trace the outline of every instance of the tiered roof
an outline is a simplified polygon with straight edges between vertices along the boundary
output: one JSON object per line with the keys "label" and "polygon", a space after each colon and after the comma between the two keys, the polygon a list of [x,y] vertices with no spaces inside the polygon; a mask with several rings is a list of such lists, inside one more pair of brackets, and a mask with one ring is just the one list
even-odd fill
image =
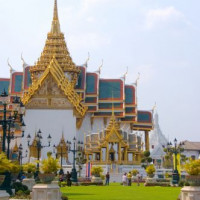
{"label": "tiered roof", "polygon": [[[23,102],[26,103],[31,99],[34,93],[41,85],[46,74],[51,73],[60,88],[65,92],[66,98],[77,99],[76,103],[69,101],[76,107],[81,107],[78,112],[83,116],[86,112],[91,113],[92,117],[99,117],[104,118],[111,117],[112,113],[112,103],[114,107],[115,116],[121,121],[126,123],[130,123],[132,129],[137,130],[150,130],[153,128],[152,117],[152,111],[141,111],[137,110],[136,85],[129,85],[125,84],[125,78],[111,79],[106,79],[100,78],[100,71],[96,72],[87,72],[87,65],[77,66],[75,65],[70,56],[63,34],[60,29],[60,25],[58,17],[57,4],[57,0],[55,0],[54,9],[53,22],[52,20],[51,30],[48,34],[44,49],[40,57],[34,66],[24,66],[23,72],[12,72],[10,79],[0,79],[0,92],[2,92],[4,88],[9,92],[11,96],[20,95],[24,94]],[[66,88],[70,88],[70,91]],[[68,96],[70,93],[71,97]]]}

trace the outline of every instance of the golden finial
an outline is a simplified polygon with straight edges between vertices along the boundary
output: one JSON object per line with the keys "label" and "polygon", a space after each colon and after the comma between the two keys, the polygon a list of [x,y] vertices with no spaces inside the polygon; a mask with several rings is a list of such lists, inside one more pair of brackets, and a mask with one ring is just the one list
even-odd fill
{"label": "golden finial", "polygon": [[55,34],[59,34],[60,32],[60,26],[58,16],[57,4],[57,0],[55,0],[54,4],[54,8],[53,19],[51,29],[51,33]]}
{"label": "golden finial", "polygon": [[13,152],[17,152],[18,150],[17,139],[15,142],[15,146],[13,148]]}
{"label": "golden finial", "polygon": [[58,16],[57,5],[57,0],[55,0],[54,5],[54,13],[53,20],[58,20]]}
{"label": "golden finial", "polygon": [[64,131],[62,131],[62,135],[61,140],[64,140]]}

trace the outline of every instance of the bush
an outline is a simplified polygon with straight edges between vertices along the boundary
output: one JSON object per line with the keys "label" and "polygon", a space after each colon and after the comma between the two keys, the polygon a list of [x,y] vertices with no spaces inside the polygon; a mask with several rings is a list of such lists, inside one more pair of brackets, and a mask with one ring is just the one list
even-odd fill
{"label": "bush", "polygon": [[149,157],[150,156],[150,152],[148,151],[144,151],[143,154],[145,157]]}
{"label": "bush", "polygon": [[4,153],[0,153],[0,173],[9,172],[12,170],[13,165],[10,160],[9,161]]}
{"label": "bush", "polygon": [[56,173],[60,167],[59,162],[58,164],[58,159],[53,158],[51,155],[52,154],[48,152],[47,156],[49,157],[46,159],[42,160],[42,164],[41,169],[43,172],[44,173],[48,173],[46,174],[51,173]]}
{"label": "bush", "polygon": [[102,175],[103,169],[101,166],[93,166],[91,171],[92,175],[97,176],[95,177],[100,177],[101,173]]}
{"label": "bush", "polygon": [[184,167],[186,171],[189,175],[200,175],[200,159],[196,160],[191,160],[184,165]]}
{"label": "bush", "polygon": [[130,172],[134,175],[132,176],[135,176],[140,172],[136,169],[134,169]]}
{"label": "bush", "polygon": [[15,189],[16,194],[18,191],[23,191],[24,192],[28,191],[28,187],[25,185],[24,185],[20,182],[15,182],[14,184],[13,182],[12,188]]}
{"label": "bush", "polygon": [[36,165],[32,163],[27,163],[23,165],[23,171],[25,171],[27,173],[35,173],[36,171]]}
{"label": "bush", "polygon": [[155,170],[156,172],[154,165],[151,165],[147,166],[147,168],[145,170],[148,175],[150,175],[154,174]]}

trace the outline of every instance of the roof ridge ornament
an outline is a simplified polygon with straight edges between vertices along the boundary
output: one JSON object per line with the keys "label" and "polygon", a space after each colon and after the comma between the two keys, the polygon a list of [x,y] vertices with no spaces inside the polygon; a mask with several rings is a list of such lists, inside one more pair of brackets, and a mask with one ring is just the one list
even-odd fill
{"label": "roof ridge ornament", "polygon": [[97,71],[100,75],[101,71],[101,70],[103,66],[103,60],[102,58],[102,62],[100,66],[99,67],[98,71]]}
{"label": "roof ridge ornament", "polygon": [[15,73],[15,71],[9,62],[9,57],[7,60],[7,63],[10,69],[10,73],[11,75],[14,71]]}
{"label": "roof ridge ornament", "polygon": [[138,76],[135,82],[136,87],[138,84],[138,82],[140,78],[140,73],[138,71]]}
{"label": "roof ridge ornament", "polygon": [[24,68],[29,65],[25,62],[25,61],[22,55],[23,55],[23,51],[21,54],[21,59],[23,64],[23,68]]}
{"label": "roof ridge ornament", "polygon": [[87,68],[88,66],[88,62],[90,59],[90,53],[88,51],[88,57],[83,65]]}

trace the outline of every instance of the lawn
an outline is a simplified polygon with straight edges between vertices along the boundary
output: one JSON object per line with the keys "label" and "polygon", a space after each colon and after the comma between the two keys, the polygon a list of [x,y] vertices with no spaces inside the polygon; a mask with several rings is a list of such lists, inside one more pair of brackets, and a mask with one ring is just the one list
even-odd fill
{"label": "lawn", "polygon": [[123,186],[118,183],[113,183],[109,186],[79,186],[65,187],[61,188],[61,192],[69,198],[69,200],[177,200],[178,196],[180,192],[180,188],[178,187],[144,187],[143,185],[139,186],[135,184],[130,187],[131,186]]}

